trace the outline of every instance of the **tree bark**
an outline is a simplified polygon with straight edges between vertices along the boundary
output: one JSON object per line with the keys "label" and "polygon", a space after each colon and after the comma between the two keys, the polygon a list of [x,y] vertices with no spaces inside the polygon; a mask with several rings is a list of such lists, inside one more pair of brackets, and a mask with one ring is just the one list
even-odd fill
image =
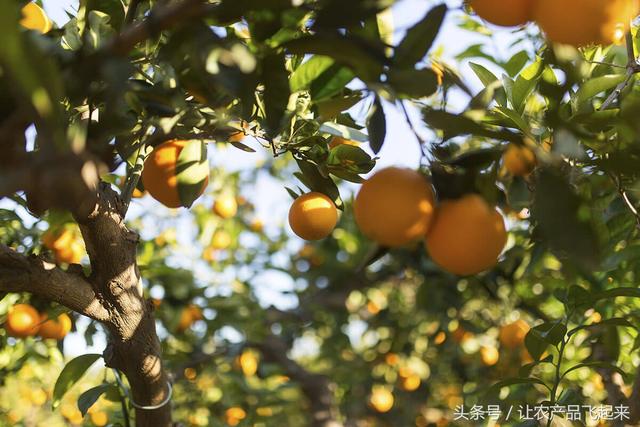
{"label": "tree bark", "polygon": [[[109,318],[105,323],[110,334],[109,343],[104,354],[106,365],[123,372],[129,380],[133,402],[142,406],[154,406],[164,401],[168,395],[168,378],[163,368],[160,343],[156,333],[152,306],[144,297],[140,275],[136,261],[136,251],[139,238],[137,234],[127,229],[124,223],[124,205],[118,194],[106,183],[101,183],[98,193],[98,201],[92,213],[85,217],[76,217],[91,261],[92,272],[88,279],[100,301],[109,314]],[[152,410],[136,409],[136,425],[140,427],[171,427],[171,406],[167,404],[158,409]]]}

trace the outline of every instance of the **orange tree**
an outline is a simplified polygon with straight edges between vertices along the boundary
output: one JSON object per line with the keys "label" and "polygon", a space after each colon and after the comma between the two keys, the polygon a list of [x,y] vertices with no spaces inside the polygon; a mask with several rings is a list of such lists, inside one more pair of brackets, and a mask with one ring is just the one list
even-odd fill
{"label": "orange tree", "polygon": [[[464,10],[435,5],[396,41],[389,11],[395,1],[182,0],[160,1],[83,0],[64,28],[55,28],[36,2],[0,0],[0,143],[0,196],[6,199],[0,212],[1,378],[0,414],[5,424],[73,423],[169,426],[175,419],[194,425],[422,426],[486,422],[457,416],[470,405],[539,405],[549,426],[557,408],[572,404],[586,420],[587,405],[607,404],[618,409],[619,423],[640,421],[640,378],[637,358],[640,291],[635,284],[638,267],[638,147],[637,32],[630,23],[640,10],[636,0],[471,0]],[[372,170],[385,141],[389,109],[402,113],[421,151],[419,170],[389,168],[377,171],[352,198],[349,190]],[[284,228],[265,230],[253,211],[251,187],[266,179],[281,181],[294,199],[289,218],[295,234],[315,241],[298,248]],[[479,40],[455,56],[470,72],[461,74],[431,47],[448,17]],[[227,146],[244,151],[267,150],[273,159],[248,171],[229,173],[209,165],[207,152]],[[69,361],[54,382],[50,370],[60,370],[62,347],[68,332],[84,322],[87,345],[106,333],[104,353],[82,355]],[[291,283],[287,308],[266,302],[260,288],[265,271]],[[170,208],[187,207],[176,219],[147,203],[143,214],[127,215],[133,199],[146,194]],[[508,58],[492,51],[492,32],[513,32]],[[105,366],[92,385],[80,378],[100,358]],[[464,82],[477,77],[484,87],[477,94]],[[526,421],[517,411],[504,424]],[[491,25],[522,25],[513,31]]]}

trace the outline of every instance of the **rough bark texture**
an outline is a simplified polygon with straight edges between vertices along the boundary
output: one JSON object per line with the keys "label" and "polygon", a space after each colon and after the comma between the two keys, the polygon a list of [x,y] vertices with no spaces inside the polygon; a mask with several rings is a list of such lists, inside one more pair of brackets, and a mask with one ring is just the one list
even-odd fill
{"label": "rough bark texture", "polygon": [[[144,299],[139,272],[136,261],[137,234],[127,229],[124,223],[124,206],[118,194],[107,184],[102,183],[98,192],[98,201],[93,212],[88,217],[76,217],[82,233],[91,262],[92,272],[88,279],[101,303],[109,314],[109,318],[105,323],[110,333],[109,343],[104,355],[107,366],[120,370],[128,377],[133,399],[138,405],[149,406],[160,404],[168,395],[167,376],[162,367],[160,344],[155,329],[155,324],[150,304]],[[156,410],[136,410],[136,425],[141,426],[171,426],[170,404]]]}
{"label": "rough bark texture", "polygon": [[[124,223],[123,204],[118,194],[107,184],[101,183],[97,193],[97,202],[90,214],[75,214],[85,242],[91,263],[91,273],[89,277],[85,276],[81,266],[71,265],[66,272],[38,256],[27,257],[4,245],[0,245],[0,292],[28,292],[56,302],[104,324],[109,332],[109,342],[104,354],[106,365],[124,372],[129,381],[133,399],[138,405],[151,406],[164,402],[168,392],[167,377],[162,365],[160,344],[156,334],[151,305],[144,299],[136,259],[137,234],[128,230]],[[136,425],[140,427],[167,427],[172,425],[170,404],[156,410],[136,410]]]}

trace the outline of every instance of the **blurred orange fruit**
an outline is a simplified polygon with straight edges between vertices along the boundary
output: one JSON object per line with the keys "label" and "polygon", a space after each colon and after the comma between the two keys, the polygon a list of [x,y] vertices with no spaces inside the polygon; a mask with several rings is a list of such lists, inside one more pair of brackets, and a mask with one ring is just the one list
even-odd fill
{"label": "blurred orange fruit", "polygon": [[235,197],[231,195],[227,194],[223,194],[216,199],[213,206],[213,210],[215,214],[224,219],[228,219],[236,215],[238,207],[238,205]]}
{"label": "blurred orange fruit", "polygon": [[49,339],[61,340],[70,332],[72,325],[72,321],[68,314],[62,313],[55,319],[48,319],[46,314],[41,315],[41,324],[38,333],[42,338]]}
{"label": "blurred orange fruit", "polygon": [[469,0],[469,4],[475,13],[481,18],[493,24],[507,27],[523,25],[527,23],[531,19],[534,0]]}
{"label": "blurred orange fruit", "polygon": [[537,161],[535,153],[528,147],[520,144],[509,143],[502,157],[503,164],[506,170],[513,176],[525,176],[530,174],[534,169],[536,167]]}
{"label": "blurred orange fruit", "polygon": [[32,306],[28,304],[17,304],[9,308],[5,325],[8,335],[22,338],[35,335],[38,331],[39,328],[40,318],[38,311]]}
{"label": "blurred orange fruit", "polygon": [[521,346],[524,342],[526,336],[531,327],[522,319],[517,320],[504,326],[500,329],[499,336],[499,340],[503,346],[510,349],[514,349]]}
{"label": "blurred orange fruit", "polygon": [[369,403],[372,408],[378,412],[383,413],[388,412],[393,407],[394,403],[394,397],[392,393],[386,388],[379,386],[375,386],[372,390],[371,394],[369,398]]}
{"label": "blurred orange fruit", "polygon": [[640,12],[640,2],[634,0],[536,0],[533,9],[533,17],[544,32],[549,40],[553,42],[568,44],[579,47],[595,44],[609,45],[616,41],[629,30],[630,22]]}

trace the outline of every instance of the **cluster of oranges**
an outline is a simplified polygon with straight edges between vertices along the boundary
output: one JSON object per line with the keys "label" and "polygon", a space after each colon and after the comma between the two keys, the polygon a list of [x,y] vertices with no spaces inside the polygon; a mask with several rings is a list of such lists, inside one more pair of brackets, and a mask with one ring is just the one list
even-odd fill
{"label": "cluster of oranges", "polygon": [[[507,236],[503,218],[499,211],[477,194],[468,194],[458,199],[441,201],[437,207],[433,187],[421,173],[406,168],[390,167],[376,173],[363,184],[357,196],[353,207],[356,222],[363,234],[382,246],[393,248],[404,246],[424,238],[431,258],[443,269],[458,275],[472,275],[488,269],[495,265],[505,245]],[[307,240],[317,240],[328,236],[337,224],[337,208],[331,199],[322,193],[312,192],[300,196],[293,203],[289,212],[289,222],[292,229],[297,235]],[[512,176],[528,176],[537,165],[536,155],[527,140],[523,143],[511,143],[507,145],[502,160],[505,171]]]}
{"label": "cluster of oranges", "polygon": [[53,227],[49,229],[43,234],[42,239],[43,245],[52,251],[57,262],[68,264],[76,264],[80,263],[86,252],[78,229],[67,225],[59,227]]}
{"label": "cluster of oranges", "polygon": [[636,0],[468,0],[470,7],[482,18],[491,23],[502,26],[515,26],[522,25],[535,20],[550,41],[581,47],[594,44],[608,45],[621,40],[629,28],[631,20],[640,13],[640,2]]}
{"label": "cluster of oranges", "polygon": [[40,313],[32,306],[28,304],[16,304],[9,309],[5,324],[5,329],[8,335],[17,338],[23,338],[37,335],[43,338],[48,339],[62,340],[70,331],[72,326],[71,318],[65,313],[61,314],[55,319],[49,319],[46,313]]}

